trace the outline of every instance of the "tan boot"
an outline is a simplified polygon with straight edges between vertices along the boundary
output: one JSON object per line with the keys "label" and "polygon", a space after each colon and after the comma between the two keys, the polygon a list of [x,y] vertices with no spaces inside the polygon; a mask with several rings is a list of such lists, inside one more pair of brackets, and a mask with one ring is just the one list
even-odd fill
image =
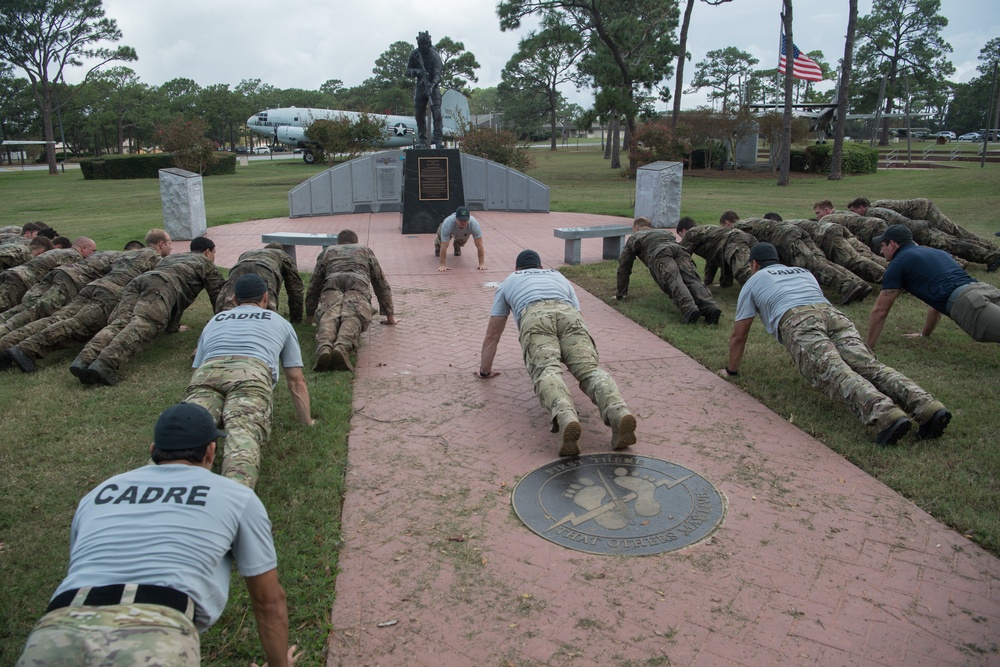
{"label": "tan boot", "polygon": [[559,456],[563,457],[579,455],[579,450],[578,441],[582,433],[582,429],[575,412],[564,412],[557,414],[556,418],[562,435],[562,441]]}
{"label": "tan boot", "polygon": [[619,450],[629,447],[637,442],[635,431],[637,424],[635,416],[628,412],[624,412],[615,419],[611,420],[610,424],[612,432],[612,440],[611,445],[614,450]]}

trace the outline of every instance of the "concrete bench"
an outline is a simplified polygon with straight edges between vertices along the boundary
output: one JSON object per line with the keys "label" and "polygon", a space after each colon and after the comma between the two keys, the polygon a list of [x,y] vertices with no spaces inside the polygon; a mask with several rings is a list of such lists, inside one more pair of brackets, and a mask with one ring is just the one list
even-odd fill
{"label": "concrete bench", "polygon": [[273,233],[263,234],[261,238],[264,243],[280,243],[284,251],[291,256],[297,267],[297,263],[295,246],[299,245],[322,246],[321,254],[328,246],[337,245],[337,234],[332,234],[284,232],[280,233]]}
{"label": "concrete bench", "polygon": [[581,263],[581,239],[586,238],[603,238],[603,259],[618,259],[624,247],[625,238],[632,230],[631,225],[599,225],[601,226],[570,228],[554,228],[554,236],[565,240],[564,262],[568,264],[577,265]]}

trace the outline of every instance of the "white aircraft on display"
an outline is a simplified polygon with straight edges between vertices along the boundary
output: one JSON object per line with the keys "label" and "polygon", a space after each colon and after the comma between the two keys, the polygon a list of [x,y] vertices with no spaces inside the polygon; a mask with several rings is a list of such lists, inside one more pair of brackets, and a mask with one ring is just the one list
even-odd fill
{"label": "white aircraft on display", "polygon": [[[303,159],[308,165],[316,161],[311,149],[319,148],[318,144],[306,135],[305,131],[315,120],[329,120],[346,119],[353,122],[362,115],[361,112],[324,109],[290,107],[264,110],[252,116],[246,121],[250,130],[272,140],[272,144],[280,144],[304,150]],[[415,143],[418,132],[414,116],[367,114],[384,123],[384,137],[379,146],[383,148],[412,147]],[[460,92],[448,89],[442,96],[442,127],[444,135],[454,137],[461,134],[461,124],[469,122],[470,118],[468,100]],[[433,133],[429,117],[426,128],[429,136]]]}

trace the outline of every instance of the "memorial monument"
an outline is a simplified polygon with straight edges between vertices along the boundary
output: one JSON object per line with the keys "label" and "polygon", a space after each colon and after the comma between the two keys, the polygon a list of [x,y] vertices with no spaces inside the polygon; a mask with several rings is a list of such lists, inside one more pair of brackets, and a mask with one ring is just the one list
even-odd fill
{"label": "memorial monument", "polygon": [[414,112],[418,133],[417,149],[428,148],[426,113],[429,101],[433,122],[433,143],[436,148],[443,148],[443,123],[441,106],[442,102],[439,85],[443,70],[442,60],[431,44],[431,38],[428,32],[422,30],[417,37],[418,47],[411,52],[407,66],[407,75],[417,79],[414,94]]}

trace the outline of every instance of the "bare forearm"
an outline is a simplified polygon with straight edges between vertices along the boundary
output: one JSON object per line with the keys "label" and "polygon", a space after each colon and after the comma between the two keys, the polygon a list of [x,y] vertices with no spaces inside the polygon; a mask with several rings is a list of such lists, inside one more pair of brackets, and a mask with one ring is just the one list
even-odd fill
{"label": "bare forearm", "polygon": [[308,387],[301,369],[291,373],[286,368],[286,379],[296,412],[298,420],[302,425],[311,426],[314,422],[311,415],[311,401]]}
{"label": "bare forearm", "polygon": [[923,329],[920,334],[924,337],[930,337],[935,329],[940,320],[941,312],[933,308],[929,308]]}
{"label": "bare forearm", "polygon": [[282,590],[281,601],[267,604],[254,604],[253,609],[258,628],[258,634],[267,659],[267,667],[286,667],[288,655],[288,614],[286,601]]}

